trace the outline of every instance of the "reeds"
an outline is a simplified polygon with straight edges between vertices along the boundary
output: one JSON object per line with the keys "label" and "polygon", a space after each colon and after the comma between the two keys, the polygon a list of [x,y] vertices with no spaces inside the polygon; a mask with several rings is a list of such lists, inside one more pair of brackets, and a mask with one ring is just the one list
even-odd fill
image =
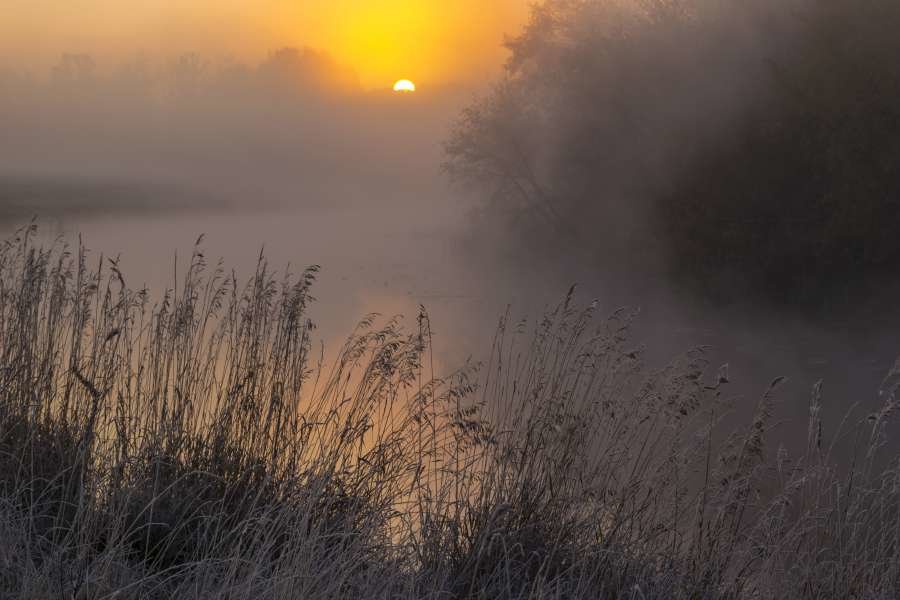
{"label": "reeds", "polygon": [[[763,397],[748,430],[725,437],[727,372],[710,369],[702,350],[691,351],[657,372],[647,368],[627,332],[634,315],[624,311],[600,320],[595,306],[579,307],[571,294],[534,325],[503,318],[485,362],[436,379],[430,369],[431,328],[424,308],[409,332],[396,320],[363,319],[332,361],[314,353],[314,328],[307,315],[317,268],[295,275],[273,272],[263,257],[247,283],[206,260],[198,246],[173,288],[156,298],[147,290],[131,290],[114,259],[91,262],[85,250],[36,244],[31,226],[0,247],[0,596],[11,598],[722,598],[894,598],[900,589],[898,471],[883,449],[899,381],[893,373],[884,381],[884,410],[830,433],[820,419],[821,391],[812,394],[806,451],[794,458],[770,440],[777,381]],[[858,453],[840,465],[828,447],[840,435],[856,435]]]}

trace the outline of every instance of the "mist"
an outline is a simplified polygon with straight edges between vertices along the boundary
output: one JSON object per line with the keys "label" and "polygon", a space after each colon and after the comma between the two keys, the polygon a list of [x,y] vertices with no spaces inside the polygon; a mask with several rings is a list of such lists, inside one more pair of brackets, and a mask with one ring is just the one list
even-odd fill
{"label": "mist", "polygon": [[[420,303],[434,311],[438,331],[452,331],[444,341],[447,367],[486,345],[492,324],[509,303],[517,314],[537,314],[573,284],[611,313],[621,305],[641,308],[640,335],[657,365],[697,344],[715,347],[713,361],[731,362],[747,399],[775,375],[794,375],[790,395],[799,399],[836,364],[853,365],[835,385],[839,397],[861,388],[874,390],[894,357],[893,339],[883,329],[895,317],[878,294],[868,294],[858,307],[880,304],[880,320],[851,318],[842,308],[777,303],[764,293],[770,276],[707,270],[699,255],[672,245],[674,213],[659,212],[659,203],[688,189],[696,173],[721,172],[709,162],[743,137],[749,119],[781,119],[779,73],[799,61],[819,14],[811,3],[694,3],[549,3],[537,7],[520,35],[508,39],[506,73],[489,84],[431,84],[408,96],[365,88],[358,73],[325,51],[307,47],[273,49],[254,62],[190,53],[160,59],[139,55],[119,59],[65,52],[46,73],[10,68],[0,76],[0,178],[3,182],[0,215],[8,231],[35,215],[51,225],[50,234],[81,235],[92,250],[118,255],[156,289],[171,284],[173,254],[188,255],[191,243],[203,232],[207,251],[248,270],[261,248],[282,264],[323,266],[320,315],[328,339],[338,339],[349,322],[370,311],[413,314]],[[698,289],[693,280],[730,291],[725,301]],[[784,186],[747,192],[780,197],[794,193]],[[759,182],[772,178],[762,162],[748,169]],[[729,250],[729,270],[744,259]]]}
{"label": "mist", "polygon": [[[163,9],[149,0],[131,17],[105,22],[99,3],[46,26],[72,47],[35,66],[47,48],[28,48],[25,34],[52,13],[43,0],[18,11],[22,33],[0,45],[0,166],[0,442],[0,583],[81,599],[95,582],[147,598],[200,594],[268,598],[399,597],[596,598],[892,598],[900,588],[897,438],[891,435],[900,391],[900,235],[900,5],[889,0],[544,0],[533,5],[406,1],[229,5],[220,12],[204,0]],[[415,92],[392,91],[392,80],[410,77]]]}
{"label": "mist", "polygon": [[639,338],[658,362],[694,345],[709,346],[713,364],[730,363],[735,392],[747,412],[768,380],[788,375],[784,413],[802,427],[808,394],[823,379],[829,416],[838,420],[856,401],[870,408],[878,403],[878,390],[895,357],[897,247],[882,239],[895,239],[898,182],[896,175],[898,72],[895,62],[882,59],[896,43],[885,27],[900,17],[893,3],[746,2],[547,2],[536,9],[523,33],[510,41],[506,76],[492,93],[469,105],[447,141],[447,169],[459,188],[478,198],[469,239],[494,259],[500,271],[515,271],[536,290],[561,289],[576,281],[585,296],[600,298],[604,307],[640,306]]}
{"label": "mist", "polygon": [[47,80],[8,77],[3,80],[2,163],[6,175],[128,181],[178,186],[213,197],[223,206],[346,205],[361,201],[363,187],[392,188],[399,197],[432,178],[437,167],[439,131],[448,123],[462,92],[455,89],[433,89],[401,103],[386,92],[363,92],[354,73],[316,50],[287,48],[273,52],[261,65],[216,64],[199,55],[184,55],[158,67],[138,59],[102,74],[90,55],[65,55]]}
{"label": "mist", "polygon": [[[337,346],[356,321],[371,312],[415,315],[419,304],[428,304],[443,329],[474,332],[485,323],[493,324],[505,305],[505,291],[490,297],[489,306],[473,310],[488,294],[479,293],[459,249],[466,214],[441,172],[442,141],[460,109],[480,91],[476,85],[420,85],[416,95],[399,96],[389,89],[366,90],[355,71],[339,63],[328,52],[310,48],[279,48],[257,63],[217,60],[193,53],[157,62],[141,57],[109,64],[84,54],[65,54],[49,72],[0,76],[0,224],[8,235],[35,216],[49,242],[59,235],[76,246],[80,240],[97,256],[119,256],[134,285],[147,284],[159,294],[174,283],[176,256],[189,257],[195,240],[204,233],[204,252],[225,260],[240,273],[250,273],[261,250],[280,268],[300,269],[315,264],[323,266],[315,294],[323,300],[315,311],[322,337],[330,347]],[[470,353],[461,335],[447,336],[447,369]],[[465,315],[479,313],[477,323]]]}

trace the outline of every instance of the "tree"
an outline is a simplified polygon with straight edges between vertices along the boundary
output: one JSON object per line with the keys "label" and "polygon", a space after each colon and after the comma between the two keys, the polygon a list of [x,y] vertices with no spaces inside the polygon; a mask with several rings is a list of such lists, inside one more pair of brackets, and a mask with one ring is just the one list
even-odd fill
{"label": "tree", "polygon": [[53,68],[52,72],[54,80],[59,83],[70,84],[86,84],[92,82],[95,72],[96,64],[93,58],[88,54],[64,53],[58,64]]}
{"label": "tree", "polygon": [[301,49],[286,47],[273,52],[259,67],[259,72],[263,80],[274,86],[296,91],[301,90],[316,92],[357,90],[359,86],[358,76],[355,72],[339,64],[328,54],[308,47]]}
{"label": "tree", "polygon": [[525,31],[508,43],[511,53],[504,78],[489,96],[465,110],[447,144],[447,168],[454,178],[479,190],[485,213],[504,219],[536,248],[574,248],[605,269],[613,262],[650,274],[662,261],[670,274],[693,289],[725,300],[762,294],[778,302],[812,301],[853,283],[895,272],[900,265],[900,171],[900,41],[891,28],[900,21],[900,5],[890,0],[751,2],[701,0],[622,2],[610,0],[549,0],[537,6]]}

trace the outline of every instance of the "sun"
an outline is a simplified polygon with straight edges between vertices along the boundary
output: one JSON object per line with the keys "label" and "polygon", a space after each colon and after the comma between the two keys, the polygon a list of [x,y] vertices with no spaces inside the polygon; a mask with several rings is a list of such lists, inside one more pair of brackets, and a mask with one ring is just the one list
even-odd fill
{"label": "sun", "polygon": [[416,91],[416,86],[411,80],[403,79],[396,82],[393,88],[394,92],[403,93],[411,93]]}

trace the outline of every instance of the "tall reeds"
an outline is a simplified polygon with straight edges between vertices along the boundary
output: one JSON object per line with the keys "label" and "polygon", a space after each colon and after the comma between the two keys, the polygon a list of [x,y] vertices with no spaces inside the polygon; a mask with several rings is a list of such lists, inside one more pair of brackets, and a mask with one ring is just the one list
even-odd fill
{"label": "tall reeds", "polygon": [[[262,256],[248,282],[207,261],[198,247],[165,294],[129,288],[116,260],[97,259],[61,243],[40,247],[30,226],[0,247],[0,596],[11,598],[774,598],[894,598],[900,591],[898,470],[884,448],[900,378],[890,373],[882,391],[884,410],[833,429],[821,421],[821,390],[813,391],[805,451],[794,457],[772,440],[778,381],[771,384],[746,430],[726,436],[728,369],[711,369],[702,350],[689,351],[661,370],[648,369],[629,335],[632,312],[598,318],[596,305],[579,306],[571,293],[534,325],[503,316],[486,359],[442,378],[431,373],[431,327],[424,308],[412,327],[370,315],[359,324],[332,360],[316,351],[314,327],[308,316],[316,267],[295,275],[272,270]],[[857,453],[842,463],[832,454],[832,439],[855,435]]]}

